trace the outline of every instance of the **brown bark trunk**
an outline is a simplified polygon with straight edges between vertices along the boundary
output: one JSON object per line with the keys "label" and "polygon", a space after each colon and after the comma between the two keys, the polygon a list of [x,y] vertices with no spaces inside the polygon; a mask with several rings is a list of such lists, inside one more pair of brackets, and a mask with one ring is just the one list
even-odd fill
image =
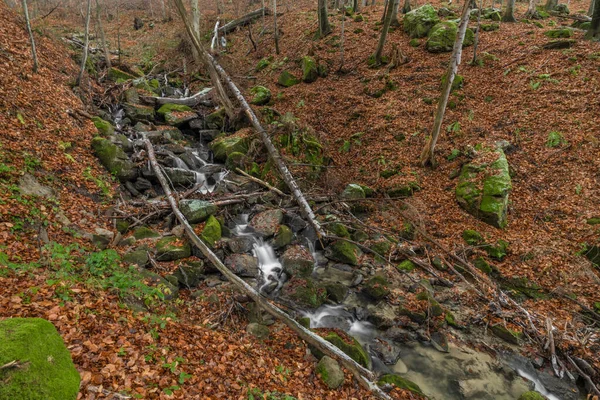
{"label": "brown bark trunk", "polygon": [[383,50],[391,22],[392,18],[393,12],[394,7],[398,5],[399,0],[388,0],[388,2],[384,18],[384,22],[375,55],[375,61],[378,65],[382,63],[382,58]]}
{"label": "brown bark trunk", "polygon": [[319,33],[320,37],[323,37],[331,33],[331,28],[328,19],[327,4],[327,0],[318,0],[318,11]]}

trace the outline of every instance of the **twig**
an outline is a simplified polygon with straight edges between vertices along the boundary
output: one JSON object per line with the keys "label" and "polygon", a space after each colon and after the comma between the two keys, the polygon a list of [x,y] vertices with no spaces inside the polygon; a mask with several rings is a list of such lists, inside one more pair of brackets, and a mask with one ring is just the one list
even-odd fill
{"label": "twig", "polygon": [[574,361],[569,355],[566,355],[566,357],[569,361],[575,368],[581,376],[585,379],[594,395],[596,396],[600,396],[600,392],[597,387],[592,380]]}
{"label": "twig", "polygon": [[551,319],[548,317],[546,320],[546,327],[548,336],[548,340],[547,347],[549,347],[551,356],[551,362],[554,372],[557,377],[562,378],[565,374],[559,368],[556,354],[554,338],[553,333],[553,328]]}
{"label": "twig", "polygon": [[236,167],[235,172],[236,172],[244,176],[252,181],[257,183],[261,185],[274,192],[280,196],[284,197],[288,197],[287,195],[280,190],[274,187],[268,183],[259,179],[248,174],[244,171]]}

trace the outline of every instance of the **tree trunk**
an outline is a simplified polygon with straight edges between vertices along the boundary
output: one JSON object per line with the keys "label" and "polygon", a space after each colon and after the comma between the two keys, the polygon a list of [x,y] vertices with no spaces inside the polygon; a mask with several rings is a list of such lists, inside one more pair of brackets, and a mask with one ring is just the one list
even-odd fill
{"label": "tree trunk", "polygon": [[319,34],[321,38],[331,33],[331,28],[328,19],[327,4],[327,0],[318,0],[318,14],[319,30]]}
{"label": "tree trunk", "polygon": [[545,5],[545,10],[548,11],[553,11],[556,7],[558,4],[558,0],[547,0],[546,4]]}
{"label": "tree trunk", "polygon": [[121,44],[120,37],[121,39],[120,32],[120,0],[117,0],[116,8],[117,26],[117,38],[118,56],[118,60],[119,66],[121,63],[121,55],[122,53],[121,48]]}
{"label": "tree trunk", "polygon": [[359,1],[357,0],[353,0],[353,12],[355,13],[359,12]]}
{"label": "tree trunk", "polygon": [[76,81],[75,86],[80,86],[86,67],[88,55],[89,41],[89,26],[91,10],[91,0],[87,0],[87,10],[85,24],[85,35],[84,46],[81,65],[80,71]]}
{"label": "tree trunk", "polygon": [[595,7],[594,6],[595,1],[593,0],[591,0],[590,3],[590,5],[587,14],[590,18],[591,17],[593,16],[593,12]]}
{"label": "tree trunk", "polygon": [[166,9],[165,0],[159,0],[161,1],[161,6],[162,20],[164,23],[167,19]]}
{"label": "tree trunk", "polygon": [[411,7],[410,0],[405,0],[402,11],[403,14],[405,14],[411,11]]}
{"label": "tree trunk", "polygon": [[277,0],[273,0],[273,5],[274,25],[274,34],[275,48],[276,54],[280,54],[279,41],[279,35],[277,21]]}
{"label": "tree trunk", "polygon": [[532,19],[536,16],[537,12],[536,7],[536,0],[529,0],[528,10],[527,10],[525,14],[525,18]]}
{"label": "tree trunk", "polygon": [[507,6],[504,14],[502,17],[502,22],[508,22],[512,23],[516,22],[516,20],[514,16],[514,12],[515,0],[507,0]]}
{"label": "tree trunk", "polygon": [[453,50],[449,65],[446,74],[445,83],[442,90],[442,95],[438,103],[437,111],[436,111],[432,133],[421,154],[420,161],[423,166],[430,165],[435,167],[435,162],[434,153],[436,144],[439,137],[444,115],[454,79],[461,61],[462,48],[465,35],[469,20],[470,1],[465,0],[461,19],[456,40],[454,44]]}
{"label": "tree trunk", "polygon": [[[199,7],[198,0],[190,0],[191,11],[192,17],[192,27],[195,35],[200,36],[200,12]],[[192,46],[192,51],[193,57],[195,61],[200,61],[198,52],[194,46]]]}
{"label": "tree trunk", "polygon": [[31,26],[28,9],[26,0],[22,0],[23,11],[25,16],[26,24],[31,44],[32,57],[33,61],[33,72],[37,74],[38,68],[38,62],[36,49],[35,42]]}
{"label": "tree trunk", "polygon": [[474,40],[473,53],[473,58],[471,64],[472,65],[476,65],[477,63],[477,53],[479,38],[481,26],[481,17],[483,4],[483,0],[480,0],[478,11],[477,24],[477,28]]}
{"label": "tree trunk", "polygon": [[341,15],[341,25],[340,46],[340,66],[338,70],[339,72],[343,71],[345,51],[344,45],[345,41],[345,26],[346,14],[345,10],[346,4],[345,0],[343,0],[343,9]]}
{"label": "tree trunk", "polygon": [[375,61],[377,65],[382,64],[382,56],[385,43],[388,31],[391,24],[393,13],[394,7],[398,5],[399,0],[388,0],[387,6],[385,9],[384,22],[379,40],[377,49],[375,55]]}
{"label": "tree trunk", "polygon": [[391,26],[398,27],[400,26],[400,21],[399,23],[398,16],[399,6],[400,0],[396,1],[394,1],[392,11],[391,22]]}
{"label": "tree trunk", "polygon": [[590,27],[585,37],[588,39],[595,39],[600,38],[600,0],[592,0],[594,4],[593,7],[592,19]]}
{"label": "tree trunk", "polygon": [[102,26],[101,19],[101,9],[98,0],[95,0],[96,4],[96,18],[102,49],[104,53],[105,57],[106,66],[109,70],[111,66],[110,53],[107,44],[104,31]]}

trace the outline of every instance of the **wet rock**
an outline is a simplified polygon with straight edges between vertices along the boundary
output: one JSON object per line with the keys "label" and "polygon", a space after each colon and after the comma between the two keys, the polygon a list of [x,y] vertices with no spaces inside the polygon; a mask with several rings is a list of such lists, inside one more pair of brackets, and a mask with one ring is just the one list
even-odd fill
{"label": "wet rock", "polygon": [[259,339],[266,339],[269,337],[270,333],[269,329],[267,326],[256,323],[250,323],[247,327],[246,331],[250,334],[254,336]]}
{"label": "wet rock", "polygon": [[282,297],[286,298],[301,306],[311,308],[316,308],[320,306],[325,302],[327,294],[325,288],[311,279],[310,278],[302,279],[294,277],[285,283],[282,289]]}
{"label": "wet rock", "polygon": [[26,172],[19,180],[19,190],[21,194],[47,198],[52,198],[56,196],[55,190],[48,186],[40,184],[38,180],[32,175]]}
{"label": "wet rock", "polygon": [[518,400],[545,400],[545,397],[543,396],[539,393],[535,391],[528,391],[519,396]]}
{"label": "wet rock", "polygon": [[258,262],[256,258],[248,254],[232,254],[225,259],[225,266],[226,266],[237,275],[245,277],[257,277],[259,272]]}
{"label": "wet rock", "polygon": [[204,141],[210,142],[216,138],[221,132],[220,130],[202,130],[198,132],[201,139],[206,140]]}
{"label": "wet rock", "polygon": [[408,390],[418,394],[424,397],[424,395],[419,386],[413,382],[395,374],[386,374],[379,379],[378,384],[380,386],[388,384],[392,385],[398,388]]}
{"label": "wet rock", "polygon": [[115,175],[122,183],[137,178],[138,172],[133,163],[126,155],[122,148],[114,144],[109,140],[99,137],[95,137],[92,141],[92,147],[97,156],[110,173]]}
{"label": "wet rock", "polygon": [[206,116],[204,120],[205,124],[204,125],[206,129],[217,130],[221,131],[225,127],[226,115],[225,109],[221,107],[221,109],[214,112]]}
{"label": "wet rock", "polygon": [[190,186],[195,184],[197,179],[196,174],[192,171],[179,168],[168,168],[166,167],[162,169],[164,173],[168,179],[173,185]]}
{"label": "wet rock", "polygon": [[341,264],[336,264],[316,269],[315,273],[319,280],[328,283],[339,283],[349,287],[352,286],[352,283],[355,277],[355,273],[351,267],[347,265]]}
{"label": "wet rock", "polygon": [[426,4],[405,14],[403,22],[404,30],[408,33],[411,38],[420,38],[426,36],[433,27],[440,22],[438,15],[434,7],[428,4]]}
{"label": "wet rock", "polygon": [[284,225],[280,225],[276,233],[271,246],[275,249],[279,249],[285,247],[291,243],[293,238],[293,234],[290,228]]}
{"label": "wet rock", "polygon": [[303,218],[296,214],[289,212],[284,215],[284,217],[283,222],[288,226],[289,226],[293,233],[296,233],[300,231],[305,228],[306,228],[307,224],[307,223]]}
{"label": "wet rock", "polygon": [[396,345],[392,342],[388,340],[380,338],[376,338],[372,343],[369,348],[382,360],[384,364],[389,365],[395,365],[400,358],[400,347]]}
{"label": "wet rock", "polygon": [[180,130],[174,127],[172,128],[165,129],[154,131],[150,131],[146,133],[146,137],[151,143],[155,145],[164,144],[172,144],[176,141],[184,140],[184,136]]}
{"label": "wet rock", "polygon": [[138,240],[150,238],[157,238],[161,237],[161,234],[145,226],[144,226],[136,228],[133,232],[133,236]]}
{"label": "wet rock", "polygon": [[283,217],[282,211],[278,209],[268,210],[255,215],[250,222],[249,226],[256,232],[264,237],[268,237],[273,236],[278,229],[279,225],[282,221]]}
{"label": "wet rock", "polygon": [[127,253],[122,257],[123,262],[137,265],[141,267],[145,267],[149,262],[149,258],[147,250],[141,249],[135,250]]}
{"label": "wet rock", "polygon": [[211,214],[206,221],[203,229],[200,235],[200,237],[208,246],[212,248],[221,237],[222,232],[221,230],[221,226],[218,220]]}
{"label": "wet rock", "polygon": [[219,137],[210,142],[209,147],[213,152],[215,161],[225,162],[227,158],[230,154],[235,152],[245,154],[248,152],[249,141],[245,134],[236,133],[232,135]]}
{"label": "wet rock", "polygon": [[180,264],[173,274],[176,278],[178,282],[179,286],[184,287],[190,289],[198,286],[200,282],[204,279],[204,272],[205,274],[204,263],[201,261],[194,262],[192,261],[188,261],[184,264]]}
{"label": "wet rock", "polygon": [[355,245],[346,241],[338,240],[329,246],[326,250],[326,257],[332,260],[352,265],[358,265],[358,260],[357,258],[360,253],[359,248]]}
{"label": "wet rock", "polygon": [[379,329],[385,329],[390,328],[395,325],[395,322],[398,310],[397,307],[392,306],[384,302],[382,302],[376,305],[374,304],[370,304],[366,307],[367,315],[367,321],[371,322]]}
{"label": "wet rock", "polygon": [[202,222],[206,220],[211,215],[215,214],[218,208],[213,204],[209,202],[203,200],[189,199],[184,199],[179,202],[179,206],[180,210],[188,221],[189,223],[193,224]]}
{"label": "wet rock", "polygon": [[126,103],[123,106],[126,116],[134,122],[152,122],[155,117],[155,111],[153,107],[138,104]]}
{"label": "wet rock", "polygon": [[310,252],[305,248],[299,245],[295,245],[287,248],[283,255],[281,257],[281,261],[284,271],[291,276],[308,276],[312,273],[314,265],[314,260]]}
{"label": "wet rock", "polygon": [[327,356],[323,356],[317,365],[316,370],[322,381],[331,389],[336,389],[342,385],[344,381],[344,374],[337,361]]}
{"label": "wet rock", "polygon": [[435,349],[441,352],[447,353],[449,352],[449,348],[448,341],[446,337],[443,333],[439,332],[434,332],[431,336],[431,343]]}
{"label": "wet rock", "polygon": [[327,293],[327,297],[331,300],[338,304],[344,301],[348,293],[348,287],[340,283],[326,283],[325,286]]}
{"label": "wet rock", "polygon": [[227,241],[227,245],[232,253],[247,253],[251,251],[253,246],[253,239],[249,237],[235,237]]}
{"label": "wet rock", "polygon": [[479,155],[470,163],[463,166],[455,192],[459,205],[472,215],[493,226],[501,228],[505,227],[507,223],[507,211],[509,194],[512,188],[508,162],[504,153],[501,149],[488,149],[481,150]]}
{"label": "wet rock", "polygon": [[395,326],[393,326],[385,331],[384,336],[389,339],[399,343],[406,343],[417,339],[417,335],[413,332],[403,328]]}
{"label": "wet rock", "polygon": [[385,277],[379,275],[371,278],[365,283],[362,292],[374,300],[378,301],[384,298],[390,293],[387,280]]}
{"label": "wet rock", "polygon": [[162,261],[171,261],[183,258],[191,257],[191,247],[189,243],[174,237],[165,237],[157,242],[156,247],[156,256],[157,260]]}

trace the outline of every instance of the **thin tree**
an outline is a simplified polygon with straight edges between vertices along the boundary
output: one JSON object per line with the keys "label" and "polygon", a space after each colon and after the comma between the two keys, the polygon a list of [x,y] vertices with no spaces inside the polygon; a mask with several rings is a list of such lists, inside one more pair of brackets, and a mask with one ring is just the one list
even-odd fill
{"label": "thin tree", "polygon": [[[516,22],[516,20],[514,16],[514,12],[515,0],[508,0],[507,2],[507,6],[505,12],[502,17],[502,22],[508,22],[512,23]],[[468,1],[470,0],[465,0]]]}
{"label": "thin tree", "polygon": [[411,11],[411,5],[410,0],[405,0],[402,10],[402,13],[405,14]]}
{"label": "thin tree", "polygon": [[320,37],[323,37],[331,33],[331,28],[328,19],[327,4],[327,0],[318,0],[318,11],[319,33]]}
{"label": "thin tree", "polygon": [[546,4],[545,5],[545,10],[548,11],[553,11],[556,7],[558,4],[558,0],[547,0]]}
{"label": "thin tree", "polygon": [[528,10],[527,10],[525,14],[525,18],[530,19],[536,19],[537,15],[536,4],[536,0],[529,0]]}
{"label": "thin tree", "polygon": [[106,67],[110,69],[112,65],[110,58],[110,53],[107,44],[104,31],[102,26],[101,19],[101,8],[99,4],[98,0],[95,0],[96,8],[96,21],[99,33],[102,49],[104,53],[105,57]]}
{"label": "thin tree", "polygon": [[167,21],[167,16],[166,9],[165,0],[161,0],[161,4],[162,20],[163,22]]}
{"label": "thin tree", "polygon": [[91,11],[91,0],[87,0],[87,10],[85,24],[85,33],[84,46],[81,65],[80,71],[76,81],[75,86],[80,86],[83,75],[85,71],[88,57],[89,41],[89,26]]}
{"label": "thin tree", "polygon": [[277,0],[273,0],[273,5],[274,25],[274,37],[276,54],[280,54],[279,43],[279,35],[277,21]]}
{"label": "thin tree", "polygon": [[592,0],[594,4],[593,7],[592,19],[590,27],[587,32],[586,37],[588,39],[596,39],[600,38],[600,0]]}
{"label": "thin tree", "polygon": [[397,27],[400,26],[400,21],[399,23],[398,17],[399,5],[400,1],[398,0],[393,3],[392,13],[391,22],[391,26]]}
{"label": "thin tree", "polygon": [[471,62],[471,65],[477,65],[477,52],[479,39],[479,35],[481,26],[481,17],[483,4],[483,0],[480,0],[478,9],[477,24],[477,29],[475,34],[473,50],[473,58]]}
{"label": "thin tree", "polygon": [[[199,36],[200,34],[200,12],[199,7],[198,0],[190,0],[190,4],[192,13],[192,26],[195,34]],[[192,52],[194,60],[199,61],[199,55],[195,47],[192,45]]]}
{"label": "thin tree", "polygon": [[588,9],[587,15],[591,17],[593,16],[594,6],[594,0],[591,0],[590,5]]}
{"label": "thin tree", "polygon": [[451,58],[445,77],[445,81],[442,90],[442,94],[439,100],[434,120],[434,123],[431,135],[429,139],[424,147],[420,157],[420,163],[424,166],[428,165],[435,166],[435,162],[434,153],[436,144],[439,137],[442,123],[454,79],[461,61],[463,43],[469,19],[470,1],[466,0],[464,3],[461,19],[458,29],[458,33],[455,41]]}
{"label": "thin tree", "polygon": [[341,24],[340,47],[340,66],[338,70],[338,72],[342,72],[343,71],[345,52],[344,43],[345,45],[345,25],[346,15],[345,11],[346,5],[346,1],[342,0],[342,5],[343,11],[341,14]]}
{"label": "thin tree", "polygon": [[[360,12],[359,11],[359,1],[357,0],[353,0],[353,4],[352,9],[354,13]],[[344,13],[345,11],[345,5],[344,7]]]}
{"label": "thin tree", "polygon": [[381,33],[377,48],[375,54],[375,61],[376,65],[380,65],[382,62],[383,49],[386,41],[388,31],[391,24],[394,6],[397,6],[399,0],[388,0],[387,8],[386,6],[385,10],[384,19],[384,24]]}
{"label": "thin tree", "polygon": [[38,70],[38,62],[36,49],[35,42],[31,26],[28,9],[26,0],[22,0],[23,11],[25,16],[26,24],[31,44],[32,55],[33,63],[33,71],[35,74]]}

